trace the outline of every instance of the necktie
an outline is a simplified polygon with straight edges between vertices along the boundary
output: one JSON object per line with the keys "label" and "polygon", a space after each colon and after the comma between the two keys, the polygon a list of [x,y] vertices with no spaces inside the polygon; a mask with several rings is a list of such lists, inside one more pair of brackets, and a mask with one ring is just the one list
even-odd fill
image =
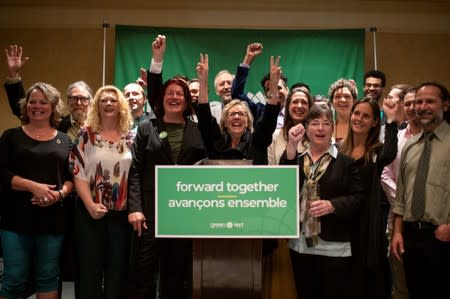
{"label": "necktie", "polygon": [[412,199],[411,213],[416,220],[420,220],[423,216],[425,208],[425,189],[428,171],[431,151],[431,141],[434,135],[434,132],[428,132],[424,134],[424,146],[417,166]]}

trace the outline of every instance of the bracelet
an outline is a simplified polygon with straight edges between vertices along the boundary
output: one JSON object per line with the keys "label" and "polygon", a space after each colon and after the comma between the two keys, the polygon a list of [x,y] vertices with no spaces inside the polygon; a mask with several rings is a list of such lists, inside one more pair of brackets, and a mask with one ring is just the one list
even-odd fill
{"label": "bracelet", "polygon": [[64,197],[64,192],[62,190],[58,190],[58,192],[60,196],[60,201],[62,201],[65,196]]}
{"label": "bracelet", "polygon": [[6,77],[5,82],[7,84],[15,84],[21,82],[21,77],[19,76],[15,77],[12,77],[14,78],[8,77]]}

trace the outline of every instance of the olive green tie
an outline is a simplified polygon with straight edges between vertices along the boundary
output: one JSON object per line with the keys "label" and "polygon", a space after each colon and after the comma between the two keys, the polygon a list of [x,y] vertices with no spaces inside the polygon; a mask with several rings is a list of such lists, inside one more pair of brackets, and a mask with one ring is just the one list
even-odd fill
{"label": "olive green tie", "polygon": [[417,166],[412,199],[411,213],[416,220],[421,220],[424,214],[425,208],[425,189],[428,172],[430,156],[431,152],[431,141],[434,136],[434,132],[425,132],[424,135],[424,146]]}

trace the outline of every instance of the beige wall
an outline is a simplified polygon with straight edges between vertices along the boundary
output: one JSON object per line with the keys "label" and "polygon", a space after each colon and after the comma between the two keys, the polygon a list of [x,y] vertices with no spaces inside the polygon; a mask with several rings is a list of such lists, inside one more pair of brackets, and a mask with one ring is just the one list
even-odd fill
{"label": "beige wall", "polygon": [[[104,19],[113,24],[172,27],[294,29],[366,28],[373,23],[377,25],[377,46],[378,68],[384,71],[387,75],[388,86],[398,83],[417,83],[423,80],[431,79],[440,81],[450,87],[450,60],[447,53],[450,48],[450,6],[447,2],[437,1],[429,1],[427,6],[410,7],[404,12],[404,2],[396,1],[383,1],[382,3],[392,2],[392,7],[373,6],[371,11],[367,9],[374,1],[349,1],[353,3],[362,3],[366,5],[359,8],[352,6],[331,7],[324,5],[315,7],[316,11],[307,11],[307,6],[294,6],[296,2],[305,4],[305,1],[282,0],[290,10],[268,5],[273,2],[260,0],[258,9],[240,8],[238,0],[229,2],[240,9],[214,9],[213,4],[203,9],[187,8],[181,11],[179,6],[151,8],[146,6],[138,10],[132,3],[149,3],[141,0],[129,0],[123,3],[135,9],[120,9],[118,1],[112,0],[114,9],[69,7],[51,8],[52,1],[45,0],[41,7],[32,6],[33,1],[20,1],[30,6],[17,8],[16,1],[3,0],[0,4],[0,49],[12,43],[23,45],[26,55],[32,57],[21,73],[26,87],[37,81],[49,82],[59,89],[63,95],[68,84],[77,80],[85,80],[94,90],[101,86],[102,78],[103,31],[101,25]],[[107,43],[106,83],[112,83],[114,72],[114,25],[107,29]],[[18,125],[18,121],[11,115],[4,90],[0,92],[0,132],[9,127]],[[368,32],[366,36],[366,69],[373,68],[372,34]],[[6,68],[3,57],[0,64],[0,78],[6,77]],[[153,37],[149,37],[149,43],[142,46],[149,48]],[[196,3],[213,3],[210,1],[200,0]],[[60,0],[59,3],[74,3],[76,2]],[[91,1],[75,1],[84,4]],[[185,1],[175,0],[181,3],[191,3]]]}

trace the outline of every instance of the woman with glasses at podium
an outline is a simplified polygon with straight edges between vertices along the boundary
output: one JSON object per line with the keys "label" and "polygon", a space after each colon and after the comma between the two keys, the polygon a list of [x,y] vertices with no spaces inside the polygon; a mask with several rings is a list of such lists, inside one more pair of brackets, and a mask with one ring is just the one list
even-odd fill
{"label": "woman with glasses at podium", "polygon": [[[198,118],[198,124],[208,151],[208,159],[222,159],[253,160],[253,164],[267,164],[267,148],[270,144],[272,140],[272,136],[266,136],[263,134],[269,130],[274,131],[280,107],[276,97],[269,98],[261,120],[256,125],[254,130],[253,125],[254,120],[247,103],[240,100],[233,100],[224,107],[221,118],[220,127],[212,115],[208,101],[208,55],[200,54],[200,60],[197,66],[197,73],[200,83],[200,87],[198,105],[196,109],[196,113]],[[272,130],[263,126],[273,127]]]}

